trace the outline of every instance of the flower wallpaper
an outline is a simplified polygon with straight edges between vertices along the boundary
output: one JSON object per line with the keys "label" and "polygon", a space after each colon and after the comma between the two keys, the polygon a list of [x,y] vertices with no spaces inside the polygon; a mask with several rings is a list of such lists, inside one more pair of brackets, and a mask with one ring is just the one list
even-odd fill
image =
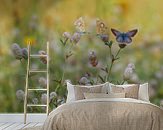
{"label": "flower wallpaper", "polygon": [[[49,94],[50,111],[54,109],[61,104],[65,103],[67,94],[66,81],[76,84],[88,85],[104,83],[104,82],[108,81],[115,84],[142,84],[148,82],[149,84],[149,89],[150,101],[156,105],[160,105],[160,102],[163,102],[163,52],[163,24],[162,26],[163,19],[162,14],[163,10],[162,6],[163,2],[160,0],[137,0],[136,2],[127,0],[90,0],[88,1],[82,0],[11,0],[1,0],[0,9],[0,90],[0,101],[1,105],[0,110],[1,113],[14,113],[23,112],[24,96],[28,53],[27,46],[29,42],[31,46],[31,54],[37,54],[46,55],[46,42],[49,41],[50,45],[50,66],[49,70],[50,74],[50,96]],[[46,88],[47,82],[45,73],[31,74],[29,78],[29,88]],[[37,104],[46,104],[47,96],[45,92],[30,92],[28,95],[28,103]],[[31,59],[30,67],[33,69],[37,69],[41,70],[46,68],[47,60],[44,56],[37,59]],[[29,107],[28,111],[34,113],[43,112],[47,109],[44,107]]]}

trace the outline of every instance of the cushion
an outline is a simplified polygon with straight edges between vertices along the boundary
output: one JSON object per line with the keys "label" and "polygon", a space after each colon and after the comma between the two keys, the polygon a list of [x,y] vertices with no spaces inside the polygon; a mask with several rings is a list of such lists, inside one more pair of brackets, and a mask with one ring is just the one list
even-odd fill
{"label": "cushion", "polygon": [[125,98],[125,93],[111,93],[107,94],[101,93],[84,93],[84,97],[87,99],[98,98]]}
{"label": "cushion", "polygon": [[125,93],[125,97],[127,98],[131,98],[138,99],[139,87],[139,85],[137,84],[133,84],[133,85],[126,87],[122,87],[121,85],[117,86],[118,85],[112,85],[112,92],[115,93]]}
{"label": "cushion", "polygon": [[[150,102],[149,99],[149,90],[148,83],[143,83],[145,84],[140,84],[139,86],[138,99],[141,100],[148,102]],[[117,88],[118,87],[126,88],[131,86],[135,84],[126,84],[124,85],[116,85]],[[110,89],[108,89],[108,93],[112,91],[111,88],[112,90],[112,86],[115,86],[114,84],[110,83],[109,83],[110,87]]]}
{"label": "cushion", "polygon": [[84,93],[88,92],[91,93],[107,93],[108,87],[109,87],[109,83],[107,82],[103,84],[89,86],[77,85],[72,85],[71,83],[67,82],[67,87],[68,93],[66,102],[69,103],[67,102],[72,102],[77,100],[81,100],[84,99]]}
{"label": "cushion", "polygon": [[84,86],[75,86],[74,89],[75,94],[75,98],[76,100],[80,100],[85,98],[84,95],[85,92],[92,93],[101,93],[102,91],[102,86],[86,87]]}

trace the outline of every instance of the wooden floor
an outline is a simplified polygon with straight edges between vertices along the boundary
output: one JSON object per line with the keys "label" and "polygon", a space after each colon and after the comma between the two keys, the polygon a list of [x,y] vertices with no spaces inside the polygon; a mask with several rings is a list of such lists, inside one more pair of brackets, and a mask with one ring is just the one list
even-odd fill
{"label": "wooden floor", "polygon": [[26,124],[22,123],[16,123],[18,122],[12,123],[14,122],[10,123],[12,122],[8,123],[7,122],[5,123],[0,123],[0,130],[19,130],[25,128],[38,126],[42,126],[44,124],[42,123],[37,122],[39,123],[34,122],[36,123],[31,122]]}
{"label": "wooden floor", "polygon": [[15,113],[11,114],[0,114],[0,130],[18,130],[31,127],[42,126],[47,116],[46,114],[27,114],[27,122],[25,125],[23,121],[24,119],[24,114],[20,113],[22,114],[19,113],[15,114],[17,113],[13,114]]}

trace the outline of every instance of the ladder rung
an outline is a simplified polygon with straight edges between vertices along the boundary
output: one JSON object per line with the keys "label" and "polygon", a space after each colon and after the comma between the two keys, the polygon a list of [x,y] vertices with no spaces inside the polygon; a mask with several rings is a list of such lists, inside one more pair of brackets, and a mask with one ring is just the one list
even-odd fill
{"label": "ladder rung", "polygon": [[46,107],[48,105],[42,104],[27,104],[28,108],[30,106],[37,106],[35,107],[39,106]]}
{"label": "ladder rung", "polygon": [[44,72],[48,72],[45,70],[29,70],[30,73],[37,72],[42,72],[40,73]]}
{"label": "ladder rung", "polygon": [[30,91],[47,91],[47,89],[27,89]]}
{"label": "ladder rung", "polygon": [[30,55],[30,57],[35,58],[43,57],[47,57],[47,55],[39,55],[35,54],[37,55]]}

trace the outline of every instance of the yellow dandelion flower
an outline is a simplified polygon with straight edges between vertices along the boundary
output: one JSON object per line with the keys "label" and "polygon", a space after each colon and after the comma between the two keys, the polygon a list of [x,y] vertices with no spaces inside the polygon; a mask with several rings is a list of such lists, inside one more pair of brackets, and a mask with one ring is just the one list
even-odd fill
{"label": "yellow dandelion flower", "polygon": [[33,37],[25,37],[24,39],[24,43],[27,45],[31,44],[29,45],[34,45],[36,42],[35,38]]}

